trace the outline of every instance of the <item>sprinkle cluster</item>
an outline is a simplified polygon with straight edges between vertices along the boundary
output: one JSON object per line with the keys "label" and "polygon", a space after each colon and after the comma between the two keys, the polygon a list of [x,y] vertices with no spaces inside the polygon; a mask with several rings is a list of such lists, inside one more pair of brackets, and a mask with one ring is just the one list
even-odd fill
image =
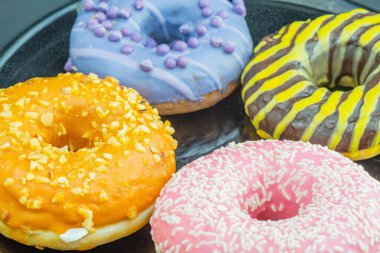
{"label": "sprinkle cluster", "polygon": [[[120,52],[126,55],[130,55],[134,53],[136,46],[142,45],[148,49],[155,51],[156,55],[160,57],[165,57],[163,62],[165,67],[170,70],[176,68],[186,68],[190,61],[188,57],[189,50],[196,49],[201,45],[200,39],[207,34],[208,29],[218,29],[222,28],[226,19],[228,19],[230,11],[224,10],[214,13],[209,0],[198,0],[198,7],[204,20],[199,20],[198,24],[194,24],[190,21],[186,22],[178,27],[179,31],[187,40],[174,40],[168,44],[165,43],[159,44],[152,38],[148,36],[146,39],[142,33],[136,32],[132,32],[128,26],[118,29],[113,28],[117,22],[126,22],[133,17],[133,14],[147,9],[149,5],[155,3],[142,0],[135,0],[131,6],[127,7],[123,7],[111,6],[111,1],[101,0],[97,3],[92,0],[85,0],[83,6],[85,11],[94,13],[87,22],[87,28],[93,33],[95,37],[101,38],[106,37],[109,41],[114,43],[121,42]],[[232,41],[228,41],[224,42],[222,38],[217,35],[209,39],[209,43],[214,48],[222,48],[226,54],[231,54],[235,51],[236,43]],[[242,0],[232,1],[231,8],[236,15],[244,16],[246,12],[245,6]],[[144,59],[140,64],[140,69],[145,72],[151,72],[155,67],[151,59]],[[70,71],[76,70],[70,59],[65,66],[65,70]]]}
{"label": "sprinkle cluster", "polygon": [[218,150],[186,166],[169,181],[156,203],[155,213],[151,219],[152,235],[159,252],[323,252],[327,251],[338,252],[378,252],[380,248],[380,184],[366,173],[363,168],[337,153],[320,146],[302,142],[280,141],[258,141],[229,146]]}

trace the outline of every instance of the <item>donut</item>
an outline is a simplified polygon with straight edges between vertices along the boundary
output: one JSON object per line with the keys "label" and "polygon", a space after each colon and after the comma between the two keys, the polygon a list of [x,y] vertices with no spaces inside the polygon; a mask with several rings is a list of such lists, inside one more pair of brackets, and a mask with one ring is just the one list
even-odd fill
{"label": "donut", "polygon": [[380,89],[380,71],[379,62],[380,43],[379,28],[380,14],[375,14],[363,9],[356,9],[351,11],[337,15],[325,15],[312,20],[301,22],[295,22],[284,27],[277,32],[264,38],[255,49],[254,55],[242,74],[243,89],[242,94],[245,105],[245,110],[257,132],[262,138],[285,139],[308,141],[326,146],[333,150],[337,151],[354,160],[360,160],[370,158],[380,153],[380,105],[379,101]]}
{"label": "donut", "polygon": [[7,237],[27,245],[64,250],[85,250],[126,236],[134,232],[147,223],[152,212],[155,200],[160,190],[169,179],[175,170],[174,150],[176,143],[171,136],[173,132],[169,122],[163,123],[157,113],[136,91],[119,85],[116,79],[109,77],[100,80],[95,74],[84,75],[80,73],[72,74],[67,73],[48,78],[34,78],[0,91],[0,233]]}
{"label": "donut", "polygon": [[177,114],[200,110],[212,106],[234,91],[238,85],[240,76],[253,51],[253,44],[245,19],[246,9],[243,1],[213,0],[182,0],[178,1],[158,0],[141,0],[99,1],[85,0],[81,7],[71,33],[70,42],[70,55],[65,67],[65,71],[79,71],[85,73],[93,72],[102,77],[110,75],[118,79],[122,84],[135,89],[163,114]]}
{"label": "donut", "polygon": [[219,149],[185,166],[166,184],[157,200],[154,213],[150,221],[153,239],[155,243],[157,252],[334,252],[380,252],[380,184],[358,165],[340,154],[319,145],[302,142],[271,140],[261,140],[256,142],[248,142]]}

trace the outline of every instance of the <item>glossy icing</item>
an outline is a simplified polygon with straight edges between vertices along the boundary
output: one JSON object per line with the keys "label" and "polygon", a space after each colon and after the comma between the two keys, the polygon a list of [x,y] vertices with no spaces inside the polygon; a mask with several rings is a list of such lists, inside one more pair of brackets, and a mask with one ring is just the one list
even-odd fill
{"label": "glossy icing", "polygon": [[[73,228],[84,228],[91,232],[98,228],[128,219],[132,220],[147,208],[153,204],[160,190],[175,170],[174,151],[176,144],[170,135],[174,132],[169,123],[160,121],[157,110],[151,108],[147,102],[134,90],[125,88],[119,85],[117,80],[113,78],[99,79],[94,73],[87,76],[80,73],[73,74],[67,73],[50,78],[35,78],[0,91],[0,221],[11,228],[26,231],[50,231],[60,235]],[[22,240],[13,233],[9,237]]]}
{"label": "glossy icing", "polygon": [[355,160],[369,158],[379,153],[380,135],[379,101],[380,87],[380,71],[379,62],[380,42],[379,29],[380,15],[360,8],[349,12],[336,15],[325,15],[313,20],[302,22],[295,22],[283,28],[278,32],[267,37],[255,48],[255,54],[252,60],[246,67],[242,76],[243,90],[242,94],[246,111],[259,135],[265,138],[302,140],[327,146],[331,149],[341,152]]}
{"label": "glossy icing", "polygon": [[379,252],[380,245],[380,183],[366,173],[363,168],[338,153],[321,146],[302,142],[265,140],[267,141],[248,142],[220,149],[185,166],[164,187],[156,203],[155,211],[151,219],[152,235],[157,252],[328,252]]}
{"label": "glossy icing", "polygon": [[76,21],[71,33],[70,46],[70,58],[64,69],[69,71],[94,72],[101,76],[111,75],[120,80],[122,84],[137,90],[153,104],[184,100],[199,101],[204,95],[217,90],[224,91],[229,83],[237,81],[252,52],[253,46],[247,25],[244,19],[245,9],[243,2],[239,1],[216,0],[212,1],[196,0],[184,0],[173,2],[165,0],[147,1],[133,0],[89,1],[83,2]]}

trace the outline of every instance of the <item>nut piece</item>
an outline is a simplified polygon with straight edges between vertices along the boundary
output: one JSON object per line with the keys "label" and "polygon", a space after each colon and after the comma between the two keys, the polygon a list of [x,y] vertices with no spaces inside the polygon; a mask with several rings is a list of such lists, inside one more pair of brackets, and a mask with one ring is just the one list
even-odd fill
{"label": "nut piece", "polygon": [[42,124],[44,125],[42,126],[48,127],[52,125],[54,120],[54,116],[53,113],[45,113],[43,114],[42,114],[40,119]]}

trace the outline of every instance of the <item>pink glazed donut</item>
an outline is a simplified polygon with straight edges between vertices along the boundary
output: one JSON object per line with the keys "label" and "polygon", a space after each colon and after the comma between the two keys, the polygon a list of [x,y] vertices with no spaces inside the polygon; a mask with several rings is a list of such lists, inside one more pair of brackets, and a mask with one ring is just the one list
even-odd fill
{"label": "pink glazed donut", "polygon": [[154,215],[151,219],[152,235],[157,252],[336,252],[380,252],[380,183],[368,175],[363,168],[337,153],[321,146],[300,142],[267,140],[233,145],[220,149],[187,165],[173,177],[161,192],[161,196],[156,203]]}

